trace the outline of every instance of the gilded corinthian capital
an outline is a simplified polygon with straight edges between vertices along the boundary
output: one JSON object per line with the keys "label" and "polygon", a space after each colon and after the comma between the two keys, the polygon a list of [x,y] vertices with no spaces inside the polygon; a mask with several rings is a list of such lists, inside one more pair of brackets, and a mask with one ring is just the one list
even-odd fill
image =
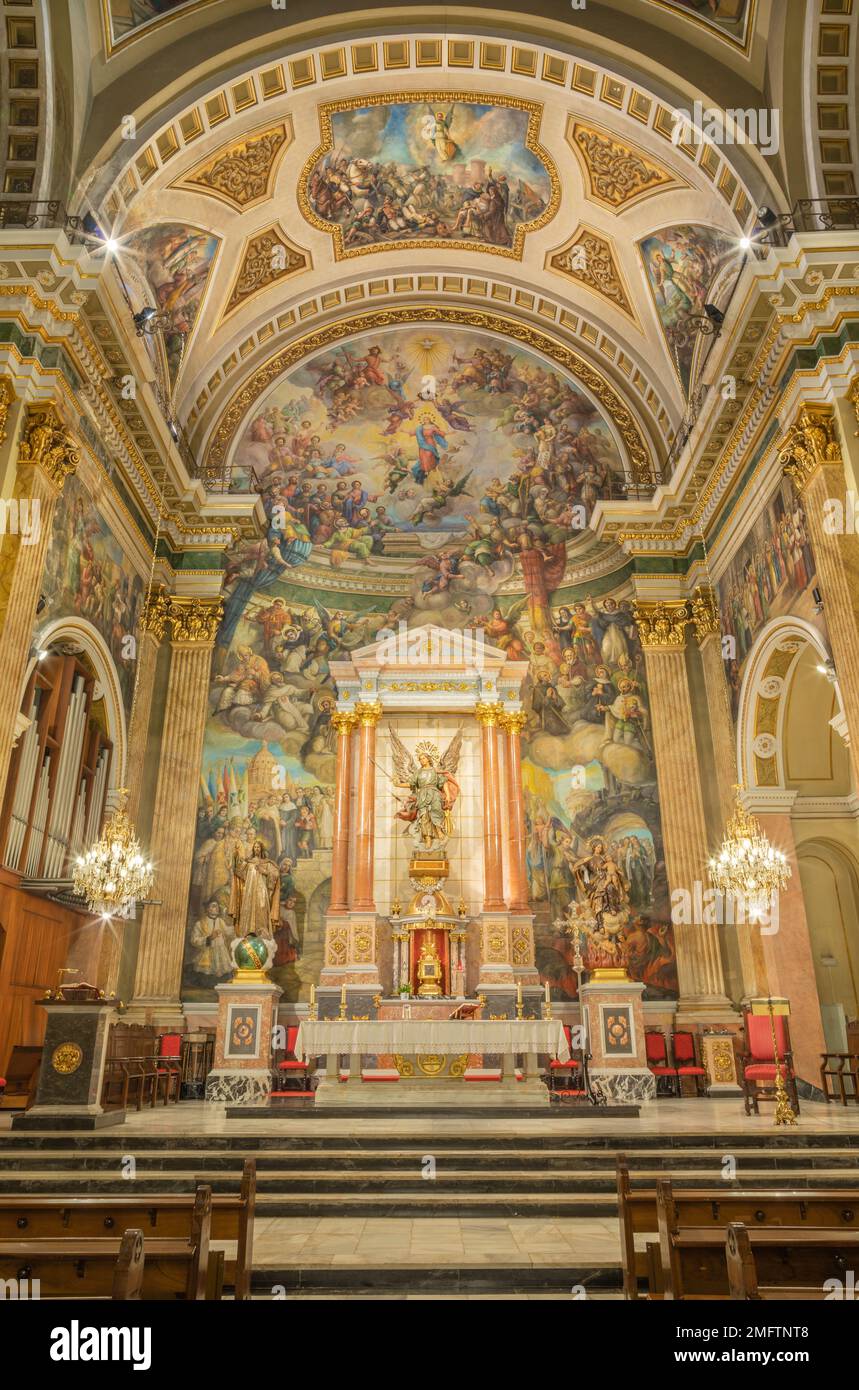
{"label": "gilded corinthian capital", "polygon": [[499,716],[499,723],[502,729],[509,733],[520,734],[526,725],[528,716],[524,711],[502,711]]}
{"label": "gilded corinthian capital", "polygon": [[54,404],[30,407],[19,445],[18,454],[18,466],[27,465],[40,467],[60,491],[63,487],[66,477],[75,472],[80,461],[80,455],[71,437],[67,432]]}
{"label": "gilded corinthian capital", "polygon": [[382,707],[380,702],[363,702],[359,701],[355,707],[355,715],[360,723],[364,726],[377,726],[382,713]]}
{"label": "gilded corinthian capital", "polygon": [[500,717],[502,713],[502,707],[500,703],[478,702],[475,707],[475,717],[480,724],[490,727],[497,725],[500,721]]}
{"label": "gilded corinthian capital", "polygon": [[699,644],[712,634],[718,633],[720,628],[719,613],[715,595],[711,586],[706,585],[696,587],[691,600],[691,618],[694,629],[695,637]]}
{"label": "gilded corinthian capital", "polygon": [[802,492],[820,468],[826,465],[840,464],[842,460],[841,448],[837,433],[833,409],[829,406],[803,405],[779,448],[778,460],[785,474],[791,477],[798,491]]}
{"label": "gilded corinthian capital", "polygon": [[335,710],[331,717],[331,723],[338,735],[344,735],[348,736],[358,721],[358,717],[354,711],[344,710]]}
{"label": "gilded corinthian capital", "polygon": [[684,599],[652,602],[634,601],[634,616],[642,646],[645,650],[682,651],[685,647],[685,630],[690,618],[688,605]]}
{"label": "gilded corinthian capital", "polygon": [[139,623],[140,632],[150,632],[157,642],[161,642],[164,636],[169,615],[170,599],[162,585],[158,590],[150,595],[141,612]]}
{"label": "gilded corinthian capital", "polygon": [[171,634],[173,642],[206,644],[214,642],[224,611],[223,600],[194,597],[185,597],[169,596],[167,618],[171,627]]}

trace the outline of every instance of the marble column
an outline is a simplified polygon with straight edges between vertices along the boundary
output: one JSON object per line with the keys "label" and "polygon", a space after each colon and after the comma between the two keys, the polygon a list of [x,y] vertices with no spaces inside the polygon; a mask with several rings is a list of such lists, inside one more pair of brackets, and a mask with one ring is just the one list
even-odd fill
{"label": "marble column", "polygon": [[18,446],[13,500],[29,509],[26,537],[19,511],[18,534],[6,529],[0,547],[0,748],[0,805],[5,793],[24,678],[30,650],[47,549],[50,542],[55,505],[67,477],[76,471],[80,456],[54,405],[49,404],[29,407]]}
{"label": "marble column", "polygon": [[677,1016],[684,1022],[724,1016],[731,1008],[725,993],[717,924],[693,919],[704,915],[699,907],[708,884],[706,866],[709,854],[685,651],[689,607],[684,600],[635,603],[635,617],[645,657],[666,867],[670,893],[682,893],[688,906],[687,920],[673,922],[680,991]]}
{"label": "marble column", "polygon": [[506,738],[506,779],[507,833],[510,891],[509,909],[515,912],[528,911],[528,890],[526,866],[525,826],[520,737],[527,716],[521,711],[501,713],[500,724]]}
{"label": "marble column", "polygon": [[787,885],[779,894],[777,919],[771,922],[762,934],[763,973],[762,993],[789,998],[791,1009],[789,1027],[797,1074],[813,1085],[819,1086],[820,1056],[826,1049],[816,978],[814,956],[794,839],[791,812],[797,793],[791,789],[754,789],[743,796],[745,807],[755,815],[764,833],[772,845],[786,856],[792,874]]}
{"label": "marble column", "polygon": [[336,777],[333,834],[331,892],[329,912],[338,915],[345,914],[348,908],[348,856],[350,832],[350,815],[352,732],[357,722],[357,715],[353,711],[337,710],[332,717],[332,722],[337,734]]}
{"label": "marble column", "polygon": [[359,727],[358,760],[355,817],[355,869],[352,908],[364,912],[375,910],[374,893],[375,812],[375,768],[376,730],[381,714],[381,704],[359,702],[355,709]]}
{"label": "marble column", "polygon": [[502,824],[502,791],[500,781],[498,727],[501,705],[493,703],[479,703],[474,712],[481,727],[483,802],[484,884],[484,912],[497,912],[506,909],[503,894]]}
{"label": "marble column", "polygon": [[156,870],[154,896],[160,901],[144,909],[130,1019],[174,1026],[181,1018],[180,989],[188,901],[193,857],[202,748],[208,708],[208,694],[213,643],[224,610],[220,600],[169,597],[166,617],[172,633],[170,669],[163,725],[150,854]]}
{"label": "marble column", "polygon": [[838,515],[848,517],[843,457],[831,406],[803,405],[780,446],[779,461],[801,495],[809,532],[847,727],[854,787],[859,789],[859,606],[859,536],[838,526]]}

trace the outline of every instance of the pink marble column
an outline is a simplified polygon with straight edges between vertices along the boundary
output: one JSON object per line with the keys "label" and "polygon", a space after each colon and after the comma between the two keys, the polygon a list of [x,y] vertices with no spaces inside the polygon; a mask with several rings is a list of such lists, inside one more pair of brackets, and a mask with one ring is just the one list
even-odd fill
{"label": "pink marble column", "polygon": [[350,829],[351,733],[357,722],[357,716],[352,711],[336,711],[331,720],[338,735],[333,837],[331,899],[329,912],[341,915],[348,910],[348,852]]}
{"label": "pink marble column", "polygon": [[520,736],[526,720],[525,712],[512,712],[501,715],[501,723],[506,736],[506,805],[510,892],[510,911],[527,911],[528,907],[524,805],[522,777]]}
{"label": "pink marble column", "polygon": [[501,827],[502,821],[502,806],[497,725],[501,711],[498,704],[478,704],[475,713],[481,726],[482,748],[484,866],[484,911],[504,910],[502,843]]}
{"label": "pink marble column", "polygon": [[374,911],[375,767],[376,729],[381,713],[381,705],[358,703],[355,711],[359,724],[359,737],[356,812],[355,868],[353,909]]}

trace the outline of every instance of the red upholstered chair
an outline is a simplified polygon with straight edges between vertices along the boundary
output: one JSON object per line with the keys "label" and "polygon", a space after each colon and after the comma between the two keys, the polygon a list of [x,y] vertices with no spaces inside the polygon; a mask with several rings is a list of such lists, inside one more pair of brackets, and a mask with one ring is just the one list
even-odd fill
{"label": "red upholstered chair", "polygon": [[[276,1096],[286,1096],[312,1093],[309,1075],[309,1063],[296,1058],[295,1045],[299,1029],[299,1025],[288,1025],[286,1032],[286,1041],[285,1056],[275,1064],[278,1075],[278,1089],[272,1092]],[[288,1082],[297,1084],[284,1085]]]}
{"label": "red upholstered chair", "polygon": [[570,1087],[574,1078],[581,1082],[582,1063],[580,1059],[573,1055],[571,1026],[562,1024],[568,1048],[571,1054],[569,1060],[563,1062],[557,1059],[549,1060],[548,1067],[547,1084],[551,1092],[557,1090],[556,1082],[565,1083],[566,1087]]}
{"label": "red upholstered chair", "polygon": [[679,1078],[689,1075],[695,1079],[696,1093],[701,1096],[704,1092],[704,1080],[707,1071],[699,1064],[694,1035],[691,1031],[675,1031],[671,1033],[673,1059],[678,1078],[678,1094],[682,1094],[682,1088]]}
{"label": "red upholstered chair", "polygon": [[772,1031],[774,1024],[779,1067],[794,1113],[800,1113],[795,1074],[793,1066],[788,1024],[786,1016],[777,1014],[771,1021],[769,1014],[754,1014],[744,1011],[746,1049],[742,1057],[740,1067],[746,1114],[759,1114],[759,1099],[775,1100],[776,1067]]}
{"label": "red upholstered chair", "polygon": [[181,1057],[182,1045],[182,1035],[178,1033],[167,1033],[159,1036],[156,1064],[155,1090],[153,1094],[153,1105],[162,1084],[164,1088],[164,1103],[166,1107],[171,1097],[175,1104],[179,1100],[182,1071]]}
{"label": "red upholstered chair", "polygon": [[646,1060],[651,1073],[655,1076],[658,1096],[660,1082],[667,1082],[669,1095],[679,1094],[679,1079],[677,1069],[669,1064],[666,1037],[659,1029],[645,1029]]}

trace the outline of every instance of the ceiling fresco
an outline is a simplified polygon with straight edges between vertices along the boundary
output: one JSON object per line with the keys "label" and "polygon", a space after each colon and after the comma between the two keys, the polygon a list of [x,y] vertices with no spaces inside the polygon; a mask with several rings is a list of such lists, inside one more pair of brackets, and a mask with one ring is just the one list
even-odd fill
{"label": "ceiling fresco", "polygon": [[521,258],[524,233],[542,225],[555,213],[559,197],[558,179],[551,159],[538,145],[541,105],[501,98],[475,100],[461,94],[429,92],[417,100],[381,97],[322,105],[319,115],[323,143],[311,158],[299,189],[299,203],[314,224],[333,232],[337,259],[385,247],[412,247],[426,242],[481,249]]}
{"label": "ceiling fresco", "polygon": [[685,392],[689,392],[695,353],[700,341],[699,335],[685,331],[684,322],[692,315],[700,314],[708,301],[712,299],[719,276],[732,262],[736,264],[736,241],[716,229],[684,224],[662,229],[641,241],[640,250],[654,302],[667,345]]}

